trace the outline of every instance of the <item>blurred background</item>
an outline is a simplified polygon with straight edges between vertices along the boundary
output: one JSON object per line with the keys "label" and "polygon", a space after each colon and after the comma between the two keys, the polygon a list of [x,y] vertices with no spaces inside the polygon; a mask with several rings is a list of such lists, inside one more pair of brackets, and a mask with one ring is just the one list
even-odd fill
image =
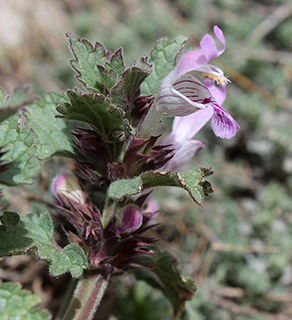
{"label": "blurred background", "polygon": [[[197,46],[202,36],[208,32],[212,34],[212,28],[216,23],[224,32],[227,43],[227,51],[214,63],[222,68],[232,82],[228,87],[228,96],[224,106],[242,127],[236,138],[230,141],[220,140],[214,136],[208,124],[195,138],[205,142],[206,146],[185,169],[200,166],[212,167],[214,172],[210,179],[215,190],[202,207],[196,207],[184,191],[170,188],[160,189],[155,193],[160,209],[158,220],[161,224],[154,233],[160,245],[172,253],[179,261],[182,273],[195,279],[198,289],[194,299],[186,304],[186,311],[181,318],[187,320],[206,319],[211,320],[280,319],[292,319],[292,126],[292,102],[291,98],[292,64],[292,4],[290,0],[104,0],[8,0],[0,0],[0,85],[9,94],[17,87],[24,84],[30,84],[32,93],[39,95],[52,91],[61,93],[69,87],[78,85],[68,64],[70,54],[64,34],[69,31],[93,41],[100,41],[111,51],[123,46],[127,64],[148,53],[157,37],[167,36],[170,40],[179,35],[191,36],[191,45]],[[170,306],[160,293],[152,289],[142,282],[136,282],[131,274],[113,280],[96,319],[141,320],[172,319]],[[13,257],[0,260],[0,279],[17,281],[42,297],[44,307],[54,313],[58,308],[69,278],[54,279],[48,276],[46,266],[28,257]],[[10,207],[21,213],[39,209],[41,205],[37,201],[28,203],[27,199],[45,198],[51,201],[49,191],[50,177],[56,173],[53,169],[61,160],[53,160],[46,165],[38,178],[38,187],[13,188],[9,199],[14,202]],[[169,130],[170,121],[166,121],[165,129]]]}

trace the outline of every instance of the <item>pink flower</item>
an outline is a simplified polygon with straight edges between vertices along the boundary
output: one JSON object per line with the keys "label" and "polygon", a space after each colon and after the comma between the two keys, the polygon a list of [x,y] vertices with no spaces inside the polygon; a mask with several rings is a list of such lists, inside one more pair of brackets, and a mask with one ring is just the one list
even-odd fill
{"label": "pink flower", "polygon": [[69,205],[68,201],[73,201],[80,204],[85,204],[87,197],[85,193],[82,189],[76,177],[69,175],[65,174],[59,176],[55,178],[52,184],[52,192],[56,199],[57,198],[61,205],[69,207]]}
{"label": "pink flower", "polygon": [[204,143],[200,141],[192,139],[196,134],[210,119],[213,115],[213,110],[210,108],[206,108],[188,116],[182,117],[175,117],[174,119],[172,131],[166,138],[162,143],[162,144],[166,145],[171,144],[174,149],[174,155],[160,170],[175,170],[186,164],[196,153],[205,147]]}
{"label": "pink flower", "polygon": [[[211,117],[211,127],[215,135],[224,139],[229,139],[235,136],[239,129],[239,125],[221,105],[225,99],[226,95],[226,85],[229,81],[224,75],[223,71],[217,67],[207,63],[211,60],[217,57],[223,53],[225,49],[225,39],[223,33],[219,27],[215,26],[214,31],[216,38],[223,44],[222,48],[218,50],[214,40],[208,33],[203,37],[200,43],[200,49],[189,52],[183,55],[180,60],[175,69],[162,81],[156,103],[157,110],[166,114],[179,117],[189,115],[200,109],[210,109],[213,113]],[[188,72],[194,71],[203,72],[202,76],[204,83]]]}
{"label": "pink flower", "polygon": [[128,205],[124,210],[122,217],[121,225],[117,227],[116,230],[119,234],[128,233],[130,233],[129,234],[134,232],[141,227],[143,219],[142,215],[138,206],[134,205]]}

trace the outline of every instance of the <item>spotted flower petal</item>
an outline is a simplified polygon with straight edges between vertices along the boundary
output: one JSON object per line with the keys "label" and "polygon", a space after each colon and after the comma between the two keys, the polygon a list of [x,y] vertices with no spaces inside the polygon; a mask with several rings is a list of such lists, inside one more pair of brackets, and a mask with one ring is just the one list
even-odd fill
{"label": "spotted flower petal", "polygon": [[232,118],[228,112],[219,105],[215,103],[214,105],[213,103],[213,108],[215,112],[214,115],[211,120],[211,127],[215,135],[223,139],[230,139],[235,136],[240,127],[239,126],[237,122]]}

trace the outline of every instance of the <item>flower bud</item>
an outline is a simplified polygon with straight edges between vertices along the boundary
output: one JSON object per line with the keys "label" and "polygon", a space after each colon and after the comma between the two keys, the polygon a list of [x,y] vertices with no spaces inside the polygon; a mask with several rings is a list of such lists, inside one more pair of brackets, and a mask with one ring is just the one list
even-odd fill
{"label": "flower bud", "polygon": [[53,194],[58,200],[62,206],[69,206],[69,204],[68,200],[76,202],[80,204],[85,204],[86,200],[86,195],[83,191],[76,177],[69,175],[64,174],[66,175],[61,175],[55,178],[52,185],[52,192]]}
{"label": "flower bud", "polygon": [[141,227],[143,218],[138,206],[134,205],[128,205],[125,209],[123,213],[121,224],[121,225],[116,228],[116,231],[120,234],[128,233],[132,233],[137,230]]}

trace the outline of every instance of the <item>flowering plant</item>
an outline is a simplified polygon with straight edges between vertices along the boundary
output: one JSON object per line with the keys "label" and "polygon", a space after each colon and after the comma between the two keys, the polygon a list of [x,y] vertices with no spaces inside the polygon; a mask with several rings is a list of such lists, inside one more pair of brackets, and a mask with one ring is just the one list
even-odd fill
{"label": "flowering plant", "polygon": [[[61,308],[59,319],[92,319],[111,276],[121,274],[127,271],[140,269],[139,276],[162,290],[173,306],[175,318],[182,312],[185,301],[192,298],[195,291],[194,282],[181,276],[175,265],[175,259],[157,246],[149,231],[157,225],[158,208],[151,196],[153,189],[158,186],[169,186],[184,188],[197,204],[201,205],[212,188],[206,179],[211,173],[211,169],[199,168],[187,171],[178,170],[206,145],[191,138],[211,119],[211,128],[218,137],[228,139],[234,137],[240,127],[221,105],[225,101],[227,79],[221,70],[207,63],[224,52],[225,46],[224,35],[218,27],[214,27],[214,33],[223,46],[219,51],[213,38],[208,34],[203,37],[199,49],[184,53],[175,67],[175,60],[187,40],[181,36],[172,42],[162,39],[157,42],[149,55],[126,68],[121,48],[113,53],[107,50],[98,41],[94,44],[73,34],[67,34],[73,57],[70,63],[83,87],[66,90],[64,95],[50,94],[33,102],[27,90],[22,89],[9,100],[3,94],[1,112],[1,145],[0,180],[2,184],[12,185],[32,183],[34,177],[40,169],[41,162],[54,156],[61,155],[72,158],[75,168],[69,173],[62,173],[52,181],[53,208],[63,220],[63,228],[69,244],[61,249],[53,237],[53,222],[48,213],[26,215],[21,217],[12,212],[6,212],[1,216],[0,239],[10,239],[0,242],[0,255],[6,255],[29,252],[48,262],[52,276],[58,276],[66,272],[79,279],[72,299]],[[164,115],[175,116],[171,133],[163,140],[156,125]],[[194,76],[190,72],[202,73],[203,82]],[[22,145],[22,154],[15,153],[15,145]]]}

